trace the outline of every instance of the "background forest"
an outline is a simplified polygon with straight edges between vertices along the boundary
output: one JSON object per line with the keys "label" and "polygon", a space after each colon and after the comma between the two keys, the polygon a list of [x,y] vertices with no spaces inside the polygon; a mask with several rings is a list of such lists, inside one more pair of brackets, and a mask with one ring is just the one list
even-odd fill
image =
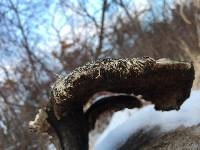
{"label": "background forest", "polygon": [[45,139],[29,132],[28,127],[28,122],[33,119],[37,110],[48,102],[48,90],[51,84],[56,78],[58,74],[67,74],[75,68],[89,61],[107,57],[112,57],[117,58],[150,56],[157,59],[165,57],[177,60],[182,60],[193,61],[196,71],[196,77],[193,88],[196,89],[200,87],[200,0],[112,0],[43,0],[1,0],[0,3],[0,149],[11,150],[19,149],[23,150],[34,149],[48,149],[48,141]]}

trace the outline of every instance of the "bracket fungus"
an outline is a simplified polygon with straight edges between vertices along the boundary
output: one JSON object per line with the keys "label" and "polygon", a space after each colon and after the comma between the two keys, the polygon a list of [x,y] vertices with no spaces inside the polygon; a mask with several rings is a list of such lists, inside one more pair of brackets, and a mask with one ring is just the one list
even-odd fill
{"label": "bracket fungus", "polygon": [[84,113],[83,109],[91,97],[93,95],[98,92],[105,91],[116,93],[122,93],[138,95],[142,95],[144,99],[154,104],[156,110],[168,110],[179,109],[183,102],[189,97],[194,77],[194,68],[192,63],[186,62],[173,61],[168,59],[163,59],[155,60],[149,57],[142,57],[144,58],[106,59],[102,59],[88,63],[83,66],[76,69],[66,76],[59,77],[51,87],[50,96],[51,103],[45,110],[48,115],[47,122],[53,127],[55,132],[56,132],[60,142],[60,146],[62,150],[88,150],[88,132],[93,128],[96,118],[101,113],[110,109],[118,110],[127,107],[129,108],[140,107],[140,103],[137,97],[128,95],[123,98],[116,96],[109,99],[109,98],[103,100],[92,104],[88,110]]}

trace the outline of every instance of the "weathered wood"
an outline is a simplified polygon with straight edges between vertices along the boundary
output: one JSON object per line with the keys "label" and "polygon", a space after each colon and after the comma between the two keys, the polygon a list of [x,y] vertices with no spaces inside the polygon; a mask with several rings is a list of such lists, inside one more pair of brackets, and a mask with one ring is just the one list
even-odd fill
{"label": "weathered wood", "polygon": [[[51,101],[50,111],[47,111],[48,117],[48,121],[52,126],[60,137],[62,150],[88,150],[88,136],[89,128],[88,115],[83,113],[83,107],[89,100],[91,96],[98,92],[107,91],[117,93],[133,93],[136,95],[142,95],[143,98],[154,103],[157,110],[166,110],[179,109],[181,105],[190,94],[190,92],[194,78],[194,68],[192,63],[184,62],[179,62],[165,59],[155,60],[149,57],[142,58],[122,59],[102,59],[95,62],[88,63],[85,65],[76,69],[68,75],[59,78],[51,87],[50,97]],[[122,108],[126,107],[126,101],[120,104],[122,107],[115,104],[115,100],[109,104],[110,109],[115,106]],[[98,116],[100,111],[89,111],[95,113],[94,115]],[[108,110],[109,108],[99,107],[104,111]],[[93,107],[98,105],[92,105],[90,110],[93,110]],[[135,108],[135,105],[131,106]]]}
{"label": "weathered wood", "polygon": [[66,116],[62,117],[62,119],[58,120],[57,119],[54,114],[54,113],[51,108],[50,110],[49,107],[47,111],[49,117],[48,117],[47,121],[51,124],[51,128],[53,128],[56,133],[58,138],[59,138],[59,143],[55,143],[58,145],[61,145],[58,147],[62,150],[88,150],[88,128],[87,119],[86,119],[84,114],[78,110],[71,112]]}

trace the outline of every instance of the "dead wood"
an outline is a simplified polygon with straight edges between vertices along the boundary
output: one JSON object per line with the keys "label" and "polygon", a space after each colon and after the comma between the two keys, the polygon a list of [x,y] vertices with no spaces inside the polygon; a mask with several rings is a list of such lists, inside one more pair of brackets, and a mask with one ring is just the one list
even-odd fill
{"label": "dead wood", "polygon": [[[88,120],[88,113],[84,114],[83,109],[84,105],[88,102],[91,96],[98,92],[107,91],[117,93],[126,93],[128,94],[133,93],[136,95],[142,95],[144,99],[152,102],[157,110],[166,110],[179,109],[181,105],[190,94],[190,92],[194,78],[194,68],[192,63],[174,61],[166,59],[155,60],[149,57],[142,57],[144,58],[120,59],[102,59],[95,62],[88,63],[85,65],[76,69],[66,76],[59,77],[51,87],[50,98],[51,102],[50,107],[47,112],[48,116],[48,121],[60,137],[62,150],[88,150],[88,134],[90,127]],[[137,105],[127,106],[127,101],[125,100],[123,104],[121,100],[118,106],[116,99],[112,101],[108,101],[110,106],[106,107],[105,102],[102,106],[98,103],[94,104],[95,110],[99,111],[94,111],[93,104],[89,110],[95,114],[92,115],[97,117],[100,113],[99,112],[108,110],[114,107],[122,108],[127,107],[134,107]],[[98,110],[97,106],[100,106]]]}

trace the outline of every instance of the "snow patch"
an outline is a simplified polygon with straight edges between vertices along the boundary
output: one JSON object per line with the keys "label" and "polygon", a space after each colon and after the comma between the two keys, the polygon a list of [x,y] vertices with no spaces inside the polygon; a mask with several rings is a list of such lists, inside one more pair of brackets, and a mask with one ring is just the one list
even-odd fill
{"label": "snow patch", "polygon": [[6,136],[8,134],[8,130],[6,125],[3,123],[4,122],[0,120],[0,128],[4,129],[3,130],[3,132]]}
{"label": "snow patch", "polygon": [[115,150],[126,142],[127,139],[133,134],[140,129],[149,127],[150,128],[154,127],[155,126],[160,126],[161,130],[164,132],[166,132],[181,126],[190,127],[194,125],[196,125],[200,123],[200,91],[192,91],[191,94],[190,98],[187,99],[181,107],[182,108],[178,111],[174,111],[176,110],[165,112],[159,111],[155,111],[154,106],[152,105],[147,106],[140,109],[125,110],[114,114],[109,125],[97,141],[95,145],[94,150]]}

